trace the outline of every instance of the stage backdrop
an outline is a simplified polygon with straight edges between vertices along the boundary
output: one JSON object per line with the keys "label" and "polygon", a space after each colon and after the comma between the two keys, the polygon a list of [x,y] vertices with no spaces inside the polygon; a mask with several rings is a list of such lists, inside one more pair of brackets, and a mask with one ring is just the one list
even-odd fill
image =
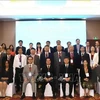
{"label": "stage backdrop", "polygon": [[86,39],[86,21],[65,21],[61,20],[63,21],[16,21],[16,46],[18,46],[18,40],[22,39],[24,43],[22,44],[28,48],[29,47],[29,43],[31,42],[35,45],[33,46],[36,47],[36,42],[41,42],[43,48],[45,44],[45,43],[47,40],[51,41],[51,46],[55,46],[56,44],[56,40],[61,40],[61,43],[65,48],[66,46],[67,41],[71,41],[74,46],[76,38],[79,38],[81,40],[81,44],[85,45]]}

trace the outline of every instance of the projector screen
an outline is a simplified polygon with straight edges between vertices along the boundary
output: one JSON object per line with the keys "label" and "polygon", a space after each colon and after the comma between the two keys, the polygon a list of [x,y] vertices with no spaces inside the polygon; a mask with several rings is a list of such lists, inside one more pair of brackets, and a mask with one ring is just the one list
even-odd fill
{"label": "projector screen", "polygon": [[73,46],[76,42],[75,40],[78,38],[81,40],[82,41],[80,41],[82,45],[85,45],[86,39],[86,21],[70,21],[61,20],[57,21],[16,21],[16,46],[18,46],[18,42],[19,40],[23,40],[23,45],[27,47],[25,48],[29,48],[29,43],[31,42],[33,43],[33,47],[36,47],[36,43],[41,41],[42,47],[44,47],[46,43],[45,43],[48,39],[51,43],[51,45],[53,48],[56,44],[56,40],[61,40],[61,46],[62,44],[65,48],[66,46],[67,41],[71,41]]}

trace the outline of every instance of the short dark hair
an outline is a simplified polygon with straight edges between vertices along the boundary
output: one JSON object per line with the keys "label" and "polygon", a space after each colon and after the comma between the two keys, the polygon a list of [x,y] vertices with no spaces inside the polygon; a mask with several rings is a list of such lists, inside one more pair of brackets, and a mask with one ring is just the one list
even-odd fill
{"label": "short dark hair", "polygon": [[19,49],[18,47],[18,52],[20,48],[23,52],[23,50],[21,46]]}
{"label": "short dark hair", "polygon": [[10,50],[10,48],[8,48],[5,50]]}
{"label": "short dark hair", "polygon": [[69,59],[69,57],[67,56],[63,59]]}
{"label": "short dark hair", "polygon": [[79,37],[78,39],[77,37],[76,41],[79,40],[80,41]]}
{"label": "short dark hair", "polygon": [[19,40],[18,43],[22,42],[23,44],[23,41],[21,40]]}
{"label": "short dark hair", "polygon": [[41,45],[41,43],[39,42],[37,42],[37,45]]}
{"label": "short dark hair", "polygon": [[45,45],[45,47],[49,47],[49,45]]}
{"label": "short dark hair", "polygon": [[37,50],[35,48],[31,48],[31,50]]}
{"label": "short dark hair", "polygon": [[50,61],[52,60],[48,57],[47,56],[46,60],[49,59],[50,59]]}
{"label": "short dark hair", "polygon": [[32,44],[33,46],[33,43],[29,43],[29,45]]}
{"label": "short dark hair", "polygon": [[46,41],[47,44],[47,42],[50,43],[50,41]]}
{"label": "short dark hair", "polygon": [[68,40],[67,44],[70,43],[71,44],[70,40],[69,42]]}
{"label": "short dark hair", "polygon": [[33,57],[32,56],[28,56],[27,59],[32,58],[33,60]]}

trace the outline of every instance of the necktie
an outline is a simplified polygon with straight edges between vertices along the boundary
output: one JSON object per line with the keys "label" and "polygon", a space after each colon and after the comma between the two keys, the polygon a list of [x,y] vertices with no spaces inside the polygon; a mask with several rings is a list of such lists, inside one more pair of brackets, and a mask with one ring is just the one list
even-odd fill
{"label": "necktie", "polygon": [[21,63],[21,54],[19,60]]}
{"label": "necktie", "polygon": [[29,66],[29,70],[31,73],[31,63]]}
{"label": "necktie", "polygon": [[48,52],[46,52],[45,56],[47,59],[48,56]]}
{"label": "necktie", "polygon": [[79,45],[77,45],[77,53],[79,53]]}
{"label": "necktie", "polygon": [[61,52],[59,52],[58,57],[61,58]]}
{"label": "necktie", "polygon": [[50,66],[48,65],[47,67],[49,72]]}
{"label": "necktie", "polygon": [[73,59],[73,53],[70,53],[71,59]]}

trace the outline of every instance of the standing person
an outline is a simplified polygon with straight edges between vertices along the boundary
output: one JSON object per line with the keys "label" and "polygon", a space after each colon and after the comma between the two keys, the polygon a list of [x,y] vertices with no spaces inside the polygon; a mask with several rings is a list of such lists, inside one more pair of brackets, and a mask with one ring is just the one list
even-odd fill
{"label": "standing person", "polygon": [[92,81],[94,85],[95,90],[96,92],[97,79],[97,68],[99,60],[98,57],[98,53],[95,52],[95,47],[93,45],[91,48],[91,53],[89,53],[90,59],[90,66],[92,70]]}
{"label": "standing person", "polygon": [[[54,46],[54,52],[57,52],[57,46],[60,45],[61,45],[61,41],[59,40],[57,40],[56,43],[58,45]],[[64,47],[62,45],[62,51],[64,51]]]}
{"label": "standing person", "polygon": [[79,54],[80,53],[80,49],[82,46],[80,43],[80,39],[76,39],[76,45],[74,45],[74,52]]}
{"label": "standing person", "polygon": [[57,52],[54,53],[54,66],[56,79],[55,80],[55,85],[56,91],[58,94],[59,86],[58,87],[59,83],[58,85],[58,79],[61,65],[63,65],[64,64],[65,52],[62,51],[62,47],[63,46],[59,45],[57,47]]}
{"label": "standing person", "polygon": [[[87,60],[84,59],[83,64],[80,69],[80,71],[81,83],[83,90],[84,88],[84,96],[87,97],[85,96],[90,96],[90,90],[93,89],[93,85],[91,81],[91,69],[89,65],[88,64]],[[86,90],[86,89],[88,89],[88,94]],[[80,90],[80,92],[81,92],[81,91]]]}
{"label": "standing person", "polygon": [[28,58],[28,64],[24,66],[23,72],[23,76],[24,82],[23,83],[22,94],[21,99],[24,99],[25,97],[26,87],[28,83],[30,83],[32,87],[33,97],[32,95],[33,100],[36,98],[35,95],[35,89],[36,91],[35,87],[36,89],[35,85],[36,79],[38,74],[37,67],[34,63],[33,65],[33,59],[30,55]]}
{"label": "standing person", "polygon": [[[4,66],[3,65],[4,69],[2,69],[2,72],[0,74],[1,74],[0,85],[0,91],[2,96],[5,97],[6,95],[6,91],[7,85],[13,82],[13,69],[10,65],[8,60],[6,60]],[[10,92],[10,91],[9,90],[9,92]]]}
{"label": "standing person", "polygon": [[13,45],[9,45],[10,52],[12,56],[15,56],[14,46]]}
{"label": "standing person", "polygon": [[33,47],[33,43],[29,43],[29,49],[27,49],[26,55],[30,55],[30,52]]}
{"label": "standing person", "polygon": [[[50,41],[46,41],[46,45],[50,46],[49,47],[49,53],[53,53],[54,51],[52,47],[50,45]],[[43,53],[45,51],[43,47]]]}
{"label": "standing person", "polygon": [[67,48],[64,49],[66,50],[64,50],[66,54],[66,56],[69,52],[69,47],[71,44],[71,42],[69,40],[67,43]]}
{"label": "standing person", "polygon": [[6,51],[7,47],[5,43],[3,43],[1,44],[2,48],[2,52],[5,53],[6,53]]}
{"label": "standing person", "polygon": [[42,47],[40,42],[37,42],[36,47],[36,54],[40,56],[40,55],[42,51]]}
{"label": "standing person", "polygon": [[21,49],[20,47],[18,50],[18,54],[15,56],[13,66],[15,79],[16,89],[17,89],[16,92],[19,92],[21,88],[20,86],[22,86],[23,80],[22,74],[24,66],[27,64],[27,58],[23,53],[22,47]]}
{"label": "standing person", "polygon": [[37,65],[38,71],[39,73],[40,71],[40,60],[38,55],[36,55],[36,51],[35,48],[32,48],[30,51],[30,56],[34,57],[33,58],[33,64]]}
{"label": "standing person", "polygon": [[18,54],[19,47],[20,48],[22,48],[23,54],[26,54],[26,47],[23,46],[23,42],[24,41],[20,40],[18,41],[19,45],[20,46],[16,47],[16,54]]}
{"label": "standing person", "polygon": [[86,45],[85,49],[86,53],[90,53],[90,48],[91,50],[90,43],[88,40],[86,43]]}

